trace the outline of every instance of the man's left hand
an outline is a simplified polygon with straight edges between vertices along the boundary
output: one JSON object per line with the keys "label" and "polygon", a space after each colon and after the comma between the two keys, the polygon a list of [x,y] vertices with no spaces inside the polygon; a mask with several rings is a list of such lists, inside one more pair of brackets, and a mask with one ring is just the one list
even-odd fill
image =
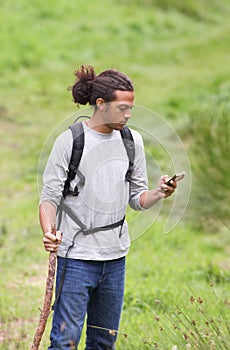
{"label": "man's left hand", "polygon": [[170,197],[174,192],[177,187],[177,183],[176,182],[172,180],[170,181],[170,185],[167,185],[166,182],[167,182],[169,178],[168,175],[162,175],[158,183],[158,188],[163,195],[162,197],[165,198]]}

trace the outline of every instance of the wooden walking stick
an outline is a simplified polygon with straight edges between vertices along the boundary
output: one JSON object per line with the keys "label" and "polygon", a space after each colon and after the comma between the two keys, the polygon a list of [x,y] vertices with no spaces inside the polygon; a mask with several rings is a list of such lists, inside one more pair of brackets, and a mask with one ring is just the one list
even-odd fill
{"label": "wooden walking stick", "polygon": [[[41,311],[39,322],[34,338],[33,343],[30,349],[31,350],[35,350],[39,349],[39,346],[46,326],[47,320],[51,310],[51,306],[53,293],[54,280],[55,278],[56,264],[57,252],[50,252],[49,258],[48,273],[48,274],[46,282],[46,287],[44,301],[43,307]],[[52,228],[52,234],[56,235],[56,227],[55,224]]]}

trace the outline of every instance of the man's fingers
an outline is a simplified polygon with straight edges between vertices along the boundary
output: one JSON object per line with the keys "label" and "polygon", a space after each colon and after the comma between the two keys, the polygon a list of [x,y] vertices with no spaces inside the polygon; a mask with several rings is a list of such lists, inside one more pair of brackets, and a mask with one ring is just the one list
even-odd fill
{"label": "man's fingers", "polygon": [[46,245],[44,245],[46,251],[55,252],[58,250],[58,246]]}
{"label": "man's fingers", "polygon": [[59,245],[57,242],[56,244],[49,240],[48,238],[44,237],[43,239],[43,243],[46,250],[49,251],[57,251],[59,247]]}
{"label": "man's fingers", "polygon": [[55,235],[50,232],[46,232],[44,235],[44,239],[45,238],[53,242],[56,242],[57,240],[57,239],[56,235]]}
{"label": "man's fingers", "polygon": [[177,182],[172,180],[170,182],[170,187],[174,188],[175,190],[177,187]]}
{"label": "man's fingers", "polygon": [[175,190],[177,186],[176,182],[172,181],[171,180],[170,185],[166,185],[167,191],[171,192],[175,192],[173,191]]}
{"label": "man's fingers", "polygon": [[46,251],[50,251],[53,252],[57,251],[62,240],[62,234],[59,230],[58,232],[57,230],[56,235],[55,235],[49,232],[47,232],[44,234],[43,241],[44,246]]}
{"label": "man's fingers", "polygon": [[56,231],[56,239],[59,245],[61,243],[62,239],[62,232],[60,231]]}

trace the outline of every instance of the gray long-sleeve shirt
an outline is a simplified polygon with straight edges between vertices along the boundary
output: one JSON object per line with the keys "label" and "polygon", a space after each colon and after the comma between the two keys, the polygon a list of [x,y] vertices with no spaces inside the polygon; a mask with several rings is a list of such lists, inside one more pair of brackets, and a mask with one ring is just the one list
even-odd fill
{"label": "gray long-sleeve shirt", "polygon": [[[83,123],[85,138],[85,144],[78,170],[85,176],[85,183],[79,185],[79,196],[68,195],[65,199],[66,203],[86,227],[91,228],[106,226],[121,220],[125,215],[128,203],[134,210],[142,210],[140,203],[140,196],[148,187],[145,156],[142,138],[138,131],[132,130],[135,146],[135,152],[134,169],[132,175],[131,185],[124,179],[129,165],[128,157],[119,131],[114,130],[111,134],[102,134],[88,127]],[[68,252],[68,257],[77,259],[90,260],[108,260],[120,258],[128,253],[130,242],[127,223],[125,221],[122,227],[118,227],[85,235],[81,232],[75,235],[81,227],[63,211],[59,229],[63,234],[62,242],[57,255],[64,257],[75,236],[73,248]],[[57,209],[62,198],[62,193],[67,174],[72,151],[73,138],[71,130],[66,130],[56,139],[49,157],[43,177],[43,187],[40,202],[51,202]],[[77,175],[71,183],[72,191],[81,178]]]}

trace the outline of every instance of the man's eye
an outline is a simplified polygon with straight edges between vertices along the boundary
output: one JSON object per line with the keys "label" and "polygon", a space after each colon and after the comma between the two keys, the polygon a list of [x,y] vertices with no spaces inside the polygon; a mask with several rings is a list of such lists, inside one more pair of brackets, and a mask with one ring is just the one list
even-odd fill
{"label": "man's eye", "polygon": [[125,106],[121,106],[119,107],[120,111],[125,111],[129,109],[130,108]]}

